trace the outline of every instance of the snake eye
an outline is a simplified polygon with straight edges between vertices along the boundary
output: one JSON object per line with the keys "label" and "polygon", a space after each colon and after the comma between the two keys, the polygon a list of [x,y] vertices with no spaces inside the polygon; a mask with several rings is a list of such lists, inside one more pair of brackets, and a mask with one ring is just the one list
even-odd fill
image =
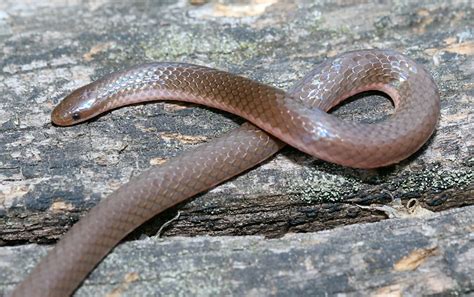
{"label": "snake eye", "polygon": [[77,112],[73,112],[72,115],[72,119],[75,121],[79,120],[81,117],[80,113],[76,111]]}

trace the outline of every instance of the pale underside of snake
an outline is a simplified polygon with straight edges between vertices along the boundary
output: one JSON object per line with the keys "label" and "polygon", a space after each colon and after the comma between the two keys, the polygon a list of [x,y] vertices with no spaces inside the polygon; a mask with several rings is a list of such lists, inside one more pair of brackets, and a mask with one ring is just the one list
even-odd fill
{"label": "pale underside of snake", "polygon": [[[134,103],[161,100],[172,100],[192,102],[234,113],[249,121],[230,133],[184,153],[135,177],[103,200],[69,230],[50,252],[14,290],[11,296],[70,296],[92,269],[131,231],[160,212],[216,185],[252,167],[273,155],[286,143],[317,158],[354,168],[373,168],[397,163],[417,151],[433,133],[440,113],[440,105],[438,91],[433,79],[423,67],[405,56],[391,50],[361,50],[342,54],[325,61],[298,82],[287,92],[230,73],[196,65],[177,63],[154,63],[142,65],[108,75],[75,91],[64,99],[53,111],[52,120],[56,125],[65,126],[83,122],[109,110]],[[326,112],[350,96],[369,90],[381,91],[391,97],[396,111],[385,121],[368,124],[344,121]]]}

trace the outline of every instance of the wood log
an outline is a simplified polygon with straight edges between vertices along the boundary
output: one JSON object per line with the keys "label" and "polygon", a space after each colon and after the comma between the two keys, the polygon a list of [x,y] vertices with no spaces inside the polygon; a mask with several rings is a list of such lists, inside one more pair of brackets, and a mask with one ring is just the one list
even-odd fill
{"label": "wood log", "polygon": [[[347,1],[248,1],[245,5],[228,2],[212,2],[201,5],[145,1],[116,2],[112,1],[80,2],[61,0],[33,3],[27,0],[3,0],[0,7],[0,245],[55,242],[86,212],[132,176],[236,127],[243,121],[239,118],[222,112],[188,104],[158,103],[119,109],[88,123],[66,128],[55,127],[50,122],[50,111],[70,91],[115,70],[150,61],[177,61],[205,65],[233,72],[284,89],[288,88],[318,63],[338,53],[359,48],[391,48],[404,53],[425,66],[433,75],[440,90],[442,105],[440,122],[436,133],[418,153],[397,165],[375,170],[354,170],[317,160],[289,147],[259,166],[157,217],[137,230],[130,238],[136,238],[143,234],[155,234],[162,224],[181,212],[180,217],[163,230],[164,236],[229,235],[254,235],[277,237],[296,232],[312,232],[342,225],[377,221],[386,217],[383,213],[361,208],[356,205],[388,204],[394,199],[418,199],[423,207],[432,211],[440,211],[474,204],[473,161],[473,65],[474,45],[469,31],[473,10],[468,0],[369,3],[361,0]],[[332,112],[345,119],[370,122],[385,118],[391,111],[390,101],[378,95],[371,95],[345,104]]]}
{"label": "wood log", "polygon": [[[262,236],[168,237],[160,239],[152,238],[122,243],[98,266],[76,293],[75,296],[303,296],[338,296],[342,294],[350,296],[468,296],[474,292],[474,247],[473,243],[474,221],[474,205],[437,213],[428,217],[412,219],[392,219],[374,223],[356,224],[314,233],[291,233],[277,239],[267,239]],[[46,252],[50,248],[34,245],[0,247],[0,292],[7,293]]]}

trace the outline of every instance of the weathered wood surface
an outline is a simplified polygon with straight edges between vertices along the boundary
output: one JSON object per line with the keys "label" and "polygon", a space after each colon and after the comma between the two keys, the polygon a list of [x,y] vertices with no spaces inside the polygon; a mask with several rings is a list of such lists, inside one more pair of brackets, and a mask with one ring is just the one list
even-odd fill
{"label": "weathered wood surface", "polygon": [[[474,293],[474,212],[474,206],[441,212],[430,217],[421,219],[387,220],[375,223],[352,225],[321,232],[288,234],[278,239],[268,239],[258,236],[171,238],[159,239],[152,238],[124,243],[102,262],[78,291],[75,296],[304,296],[469,296]],[[47,251],[45,246],[27,245],[0,248],[0,292],[8,292]]]}
{"label": "weathered wood surface", "polygon": [[[286,89],[317,63],[334,54],[352,49],[373,47],[392,48],[406,53],[427,67],[439,85],[442,101],[442,115],[437,133],[418,154],[396,166],[372,171],[352,170],[313,159],[289,147],[264,164],[178,208],[182,210],[181,218],[166,230],[167,235],[209,235],[261,234],[276,236],[292,231],[313,231],[344,224],[378,220],[384,217],[358,208],[352,204],[387,203],[392,196],[404,199],[419,198],[432,211],[473,204],[472,111],[473,71],[472,5],[462,1],[371,4],[353,0],[351,5],[299,2],[295,4],[280,2],[268,6],[263,14],[262,5],[252,9],[228,4],[196,6],[163,3],[102,1],[98,2],[55,1],[44,3],[9,0],[0,4],[0,97],[0,244],[54,241],[64,233],[81,215],[134,174],[235,127],[241,121],[235,117],[200,107],[161,103],[118,110],[87,124],[66,128],[52,127],[49,117],[52,108],[68,92],[112,70],[151,60],[186,61],[225,69]],[[388,101],[371,97],[351,103],[336,111],[342,116],[363,120],[382,117],[390,108]],[[158,217],[159,222],[174,216],[175,208],[166,215]],[[158,222],[147,225],[156,230]]]}
{"label": "weathered wood surface", "polygon": [[[52,242],[61,236],[81,215],[134,174],[237,126],[240,120],[233,116],[195,106],[160,103],[117,110],[95,121],[69,128],[51,126],[49,115],[53,107],[68,92],[106,73],[126,66],[153,60],[184,61],[225,69],[286,89],[317,63],[334,54],[352,49],[376,47],[396,49],[412,57],[427,67],[439,85],[442,101],[442,114],[436,135],[416,155],[396,166],[372,171],[352,170],[313,159],[289,147],[264,164],[158,217],[136,233],[154,232],[179,209],[183,214],[166,229],[164,235],[252,235],[278,236],[290,232],[310,232],[345,224],[374,221],[384,218],[383,214],[359,208],[353,204],[388,203],[391,196],[403,199],[418,198],[424,207],[436,211],[474,204],[473,165],[473,93],[474,45],[472,27],[473,8],[471,1],[428,1],[368,3],[353,0],[348,4],[335,4],[331,1],[267,2],[253,7],[228,4],[189,5],[185,2],[175,2],[55,1],[42,2],[5,0],[0,6],[0,245],[34,242]],[[347,104],[335,112],[343,117],[369,121],[381,117],[391,109],[387,100],[370,97]]]}

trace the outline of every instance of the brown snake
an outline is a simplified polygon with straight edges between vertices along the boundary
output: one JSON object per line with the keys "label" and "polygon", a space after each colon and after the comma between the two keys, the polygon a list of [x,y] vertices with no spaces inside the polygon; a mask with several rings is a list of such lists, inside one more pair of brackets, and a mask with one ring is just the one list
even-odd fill
{"label": "brown snake", "polygon": [[[418,150],[434,131],[440,111],[438,90],[432,78],[424,68],[412,60],[396,52],[387,50],[364,50],[345,53],[327,60],[307,75],[287,92],[230,73],[196,65],[173,63],[155,63],[142,65],[111,74],[75,91],[64,99],[53,111],[52,120],[56,125],[65,126],[85,121],[111,109],[134,103],[165,99],[198,103],[230,112],[245,118],[250,122],[227,134],[142,173],[104,199],[76,224],[69,231],[13,292],[11,296],[66,296],[72,294],[82,281],[119,241],[138,226],[164,210],[198,193],[206,190],[252,167],[274,154],[287,143],[318,158],[346,166],[361,168],[372,168],[396,163]],[[378,90],[390,96],[395,106],[395,112],[386,121],[369,124],[343,121],[326,112],[349,96],[368,90]]]}

